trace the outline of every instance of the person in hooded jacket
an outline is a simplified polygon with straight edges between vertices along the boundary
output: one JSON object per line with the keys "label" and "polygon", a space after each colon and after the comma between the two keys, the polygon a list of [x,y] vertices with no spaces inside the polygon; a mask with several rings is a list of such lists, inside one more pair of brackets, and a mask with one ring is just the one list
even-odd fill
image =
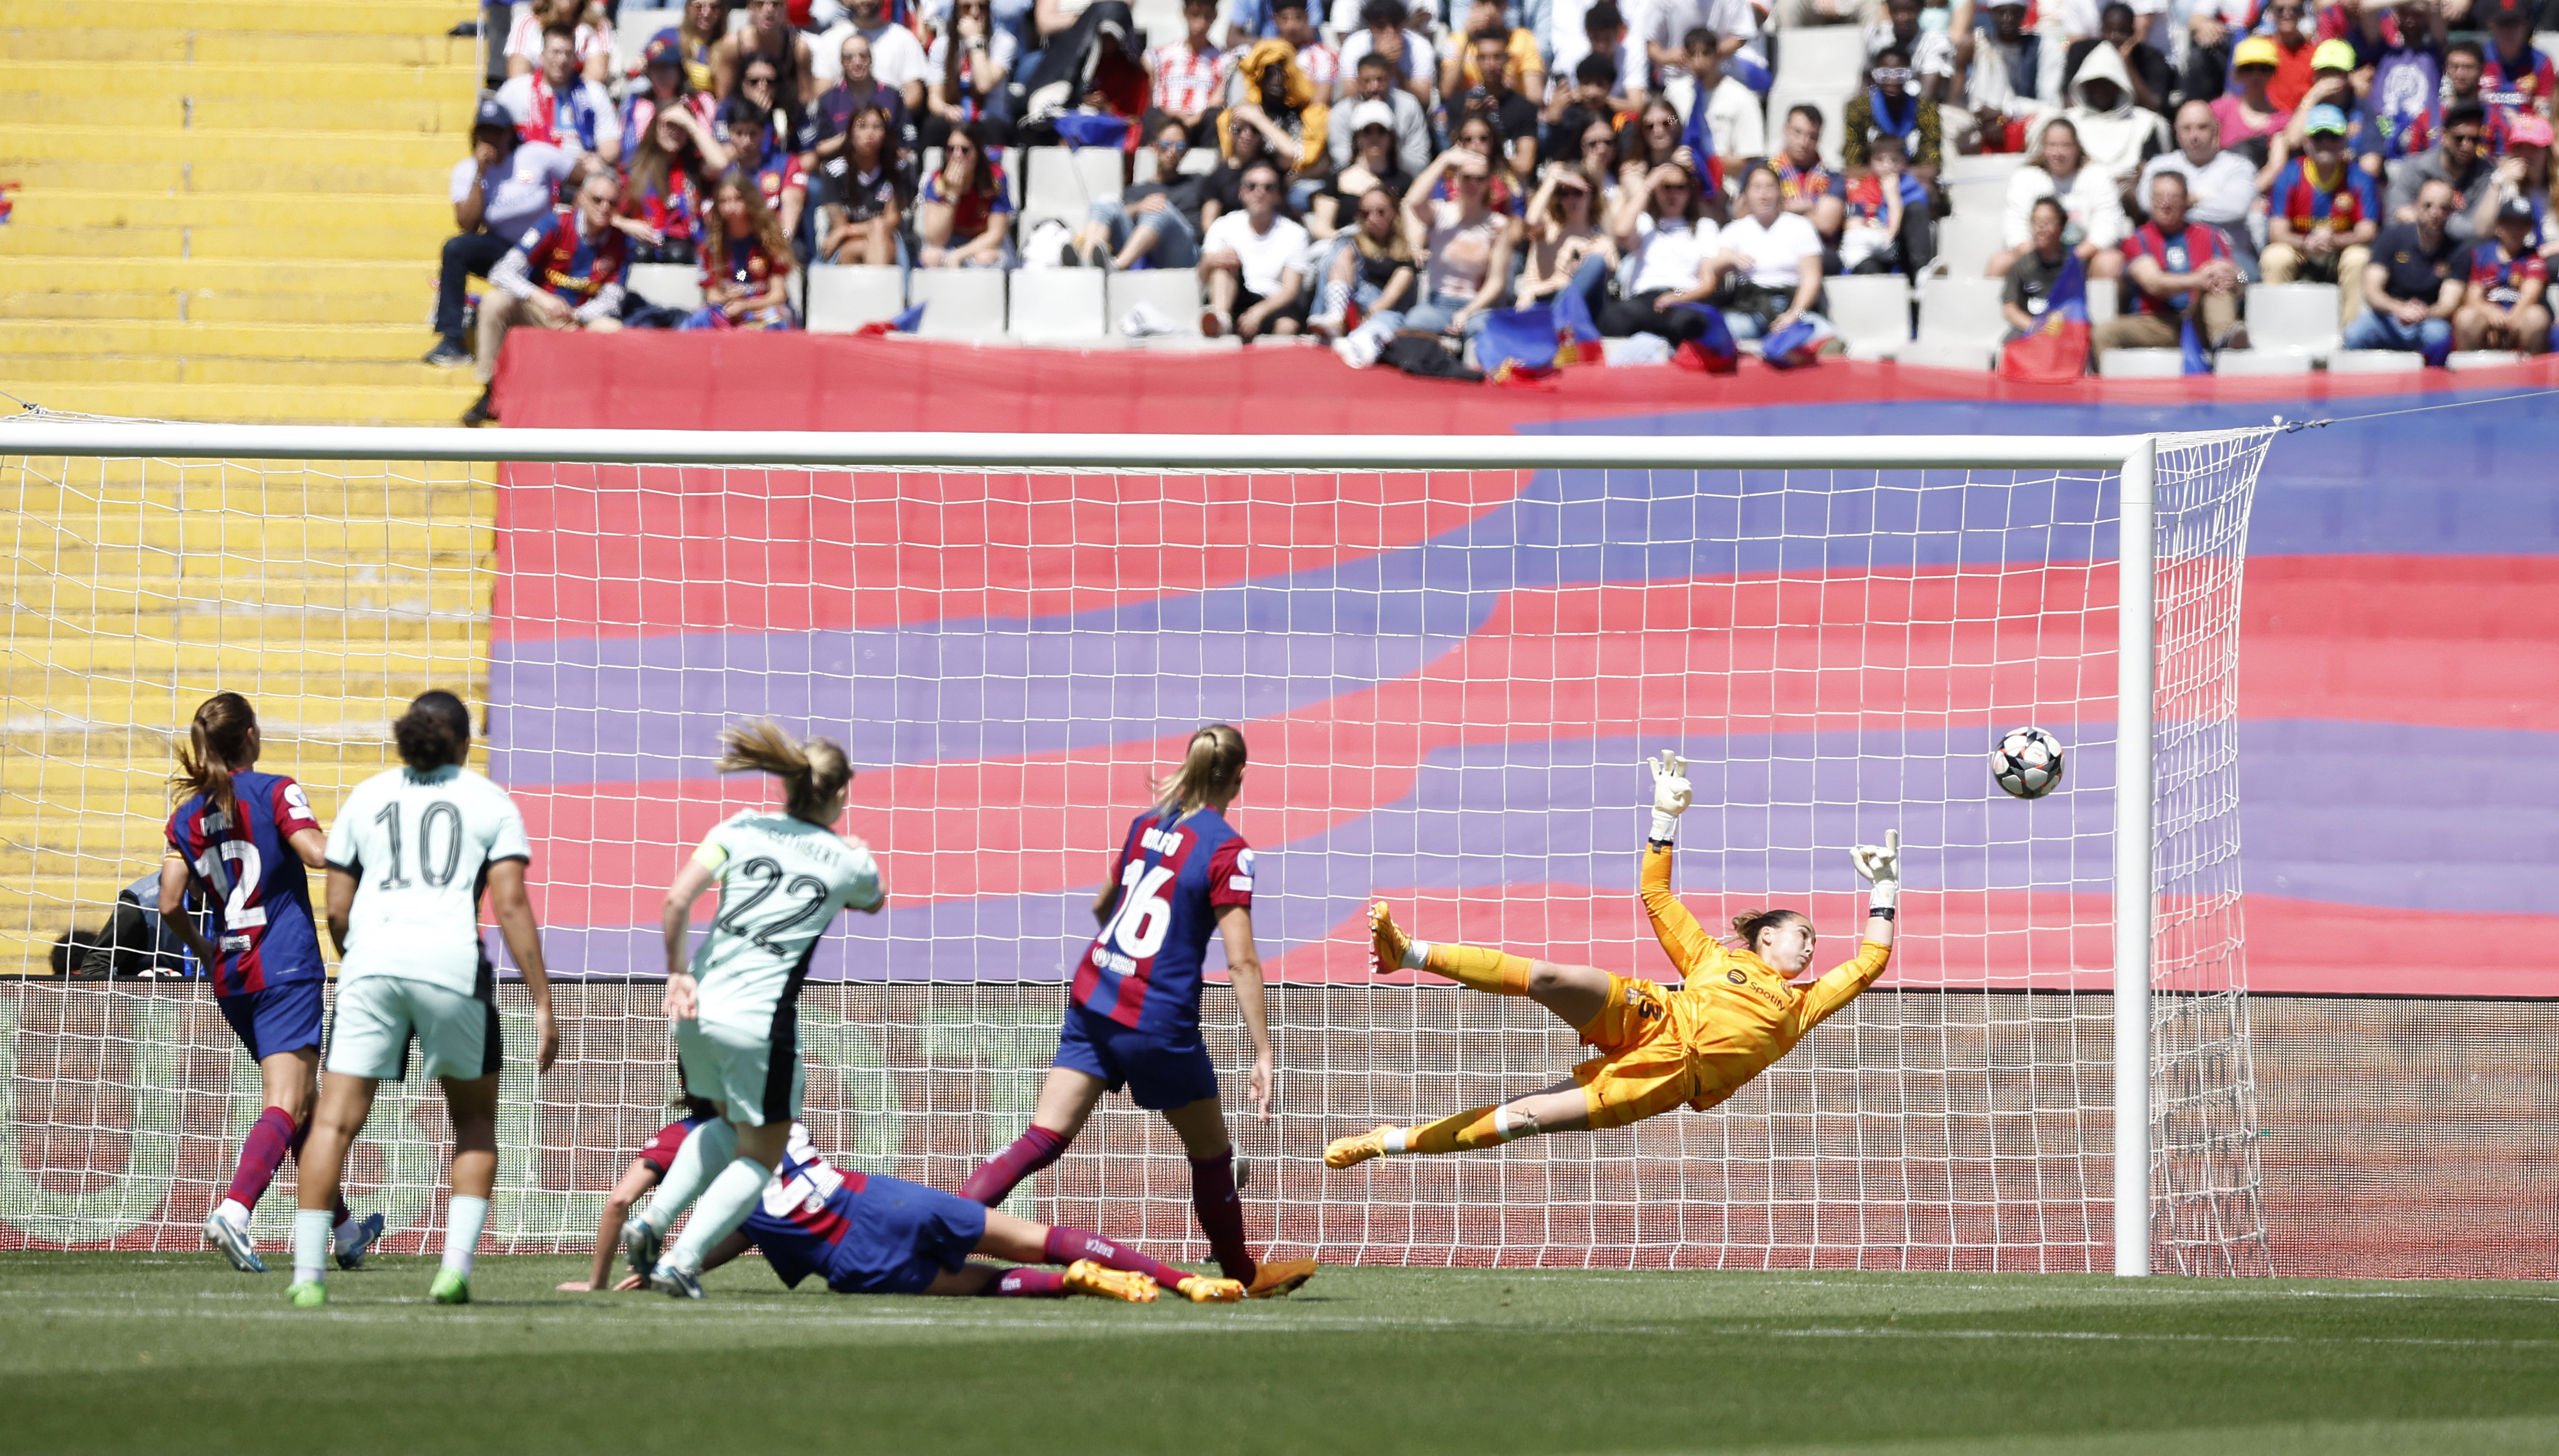
{"label": "person in hooded jacket", "polygon": [[1300,211],[1332,170],[1328,139],[1329,109],[1297,63],[1295,47],[1277,38],[1256,42],[1238,62],[1230,92],[1242,97],[1229,106],[1223,139],[1231,162],[1235,131],[1247,125],[1261,134],[1266,156],[1286,170],[1290,208]]}
{"label": "person in hooded jacket", "polygon": [[[2142,211],[2132,192],[2145,162],[2172,147],[2172,136],[2166,119],[2156,112],[2136,106],[2124,62],[2113,48],[2101,45],[2087,54],[2067,91],[2070,101],[2060,114],[2075,128],[2085,167],[2115,182],[2119,205],[2129,215]],[[2040,151],[2039,141],[2030,137],[2030,155]]]}

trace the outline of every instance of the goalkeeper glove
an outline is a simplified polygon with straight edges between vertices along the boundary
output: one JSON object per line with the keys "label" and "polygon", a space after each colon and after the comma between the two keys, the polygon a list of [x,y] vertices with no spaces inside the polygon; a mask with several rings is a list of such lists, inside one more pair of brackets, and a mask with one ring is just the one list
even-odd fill
{"label": "goalkeeper glove", "polygon": [[1665,749],[1649,763],[1654,779],[1653,817],[1649,837],[1653,842],[1668,843],[1674,841],[1677,819],[1690,805],[1693,795],[1684,760],[1674,751]]}
{"label": "goalkeeper glove", "polygon": [[1899,884],[1899,831],[1895,828],[1887,831],[1883,846],[1860,845],[1851,850],[1852,862],[1858,874],[1873,884],[1870,901],[1871,910],[1888,915],[1895,909]]}

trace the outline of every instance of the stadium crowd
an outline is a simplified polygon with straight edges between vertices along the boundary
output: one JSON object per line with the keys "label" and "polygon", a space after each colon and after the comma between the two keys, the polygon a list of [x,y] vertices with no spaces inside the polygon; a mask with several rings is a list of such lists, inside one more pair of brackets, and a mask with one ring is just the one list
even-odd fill
{"label": "stadium crowd", "polygon": [[[1848,272],[1920,276],[1936,259],[1950,157],[2014,154],[1992,257],[2007,326],[2029,335],[2076,288],[2120,289],[2092,349],[2243,344],[2246,283],[2334,283],[2347,349],[2546,349],[2554,68],[2533,45],[2533,0],[1184,0],[1179,35],[1141,36],[1125,0],[692,0],[617,74],[615,0],[532,0],[507,37],[508,81],[483,100],[451,189],[458,230],[444,251],[431,364],[476,364],[485,381],[510,328],[796,328],[794,271],[835,264],[1196,270],[1206,336],[1320,335],[1357,367],[1413,337],[1459,357],[1499,311],[1547,304],[1607,339],[1652,335],[1671,357],[1790,330],[1788,348],[1835,349],[1822,280]],[[1118,148],[1124,189],[1076,218],[1021,219],[1010,168],[1027,145]],[[1835,120],[1777,68],[1833,25],[1863,28],[1839,74],[1815,78]],[[652,305],[623,286],[636,262],[696,266],[704,302],[690,313]],[[472,275],[492,285],[467,324]]]}

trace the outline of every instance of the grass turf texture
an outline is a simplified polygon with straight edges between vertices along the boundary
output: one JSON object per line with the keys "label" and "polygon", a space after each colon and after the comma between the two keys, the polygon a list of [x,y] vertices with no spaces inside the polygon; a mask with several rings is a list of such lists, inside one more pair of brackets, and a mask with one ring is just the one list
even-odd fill
{"label": "grass turf texture", "polygon": [[217,1255],[0,1254],[0,1449],[304,1452],[852,1450],[1165,1453],[1272,1451],[1463,1453],[1620,1451],[2243,1452],[2258,1455],[2559,1450],[2559,1290],[2548,1286],[2202,1281],[2075,1276],[1328,1269],[1294,1299],[1242,1306],[854,1297],[784,1291],[754,1259],[712,1274],[709,1303],[553,1292],[585,1262],[558,1257],[483,1258],[467,1309],[428,1304],[432,1259],[390,1257],[330,1279],[333,1305],[319,1312],[287,1308],[284,1275],[238,1276]]}

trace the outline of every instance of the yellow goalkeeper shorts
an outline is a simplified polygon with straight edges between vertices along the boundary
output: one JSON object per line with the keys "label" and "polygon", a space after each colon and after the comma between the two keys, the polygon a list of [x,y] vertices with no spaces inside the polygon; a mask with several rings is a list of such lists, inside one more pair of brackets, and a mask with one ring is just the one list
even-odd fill
{"label": "yellow goalkeeper shorts", "polygon": [[1653,981],[1611,975],[1607,1001],[1601,1012],[1580,1030],[1583,1040],[1602,1053],[1575,1067],[1573,1075],[1584,1093],[1588,1126],[1593,1129],[1624,1126],[1689,1102],[1696,1094],[1686,1047],[1670,1016],[1666,993]]}

